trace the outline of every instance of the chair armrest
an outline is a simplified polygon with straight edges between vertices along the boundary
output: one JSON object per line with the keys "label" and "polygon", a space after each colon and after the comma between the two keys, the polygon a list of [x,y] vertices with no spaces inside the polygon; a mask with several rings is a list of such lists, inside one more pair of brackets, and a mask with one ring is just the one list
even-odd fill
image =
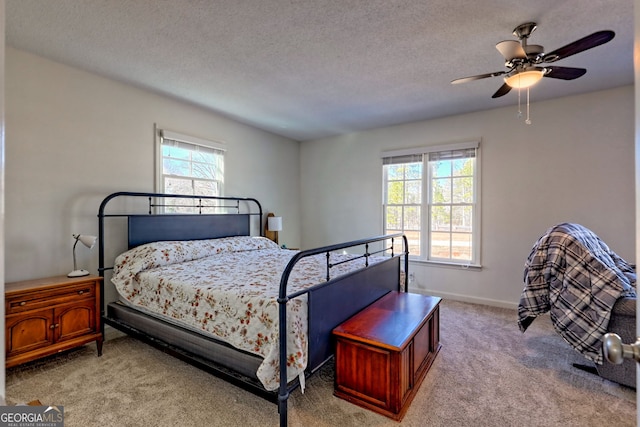
{"label": "chair armrest", "polygon": [[616,316],[636,317],[636,297],[624,297],[617,300],[612,310],[612,317]]}

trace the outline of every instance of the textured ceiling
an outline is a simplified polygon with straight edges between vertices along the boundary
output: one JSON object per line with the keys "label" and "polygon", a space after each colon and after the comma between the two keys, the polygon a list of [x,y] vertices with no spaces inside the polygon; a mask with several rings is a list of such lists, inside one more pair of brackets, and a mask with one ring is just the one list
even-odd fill
{"label": "textured ceiling", "polygon": [[539,24],[528,43],[543,45],[548,52],[594,32],[607,29],[617,32],[612,42],[561,60],[553,65],[587,68],[587,74],[573,82],[546,78],[531,90],[532,101],[633,84],[633,0],[518,0],[74,0],[6,0],[6,41],[10,46],[199,105],[245,123],[298,140],[316,139],[338,134],[516,104],[517,91],[495,100],[490,97],[503,83],[501,76],[451,86],[452,79],[504,70],[504,60],[494,45],[500,41],[516,38],[510,33],[520,23],[533,21]]}

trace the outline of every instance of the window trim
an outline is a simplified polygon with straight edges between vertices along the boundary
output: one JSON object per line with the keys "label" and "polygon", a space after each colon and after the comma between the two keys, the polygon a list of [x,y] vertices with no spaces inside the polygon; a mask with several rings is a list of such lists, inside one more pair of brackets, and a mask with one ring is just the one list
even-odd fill
{"label": "window trim", "polygon": [[[421,216],[421,256],[410,256],[411,261],[436,265],[469,268],[481,268],[481,159],[480,140],[452,143],[395,150],[381,151],[381,159],[395,157],[402,157],[416,155],[423,155],[423,162]],[[431,173],[429,166],[429,153],[459,150],[475,149],[474,192],[474,205],[472,239],[478,243],[473,245],[472,260],[465,262],[457,262],[452,260],[434,259],[429,259],[430,226],[429,209],[430,203],[428,199]],[[383,188],[382,197],[383,212],[382,217],[382,227],[383,233],[386,226],[384,209],[386,198],[386,188]],[[383,186],[387,183],[383,169]]]}

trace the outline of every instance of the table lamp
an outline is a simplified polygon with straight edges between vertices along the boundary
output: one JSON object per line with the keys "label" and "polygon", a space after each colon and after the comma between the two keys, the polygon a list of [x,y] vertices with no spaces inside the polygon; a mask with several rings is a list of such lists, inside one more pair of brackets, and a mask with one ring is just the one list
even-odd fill
{"label": "table lamp", "polygon": [[278,239],[278,232],[282,230],[282,217],[270,216],[268,218],[268,222],[267,226],[268,230],[273,232],[275,233],[275,237],[274,241],[278,244],[279,244]]}
{"label": "table lamp", "polygon": [[78,241],[82,242],[87,248],[91,249],[95,244],[97,240],[96,236],[87,235],[73,234],[75,241],[73,248],[73,271],[68,274],[67,277],[80,277],[89,275],[89,271],[82,269],[77,269],[76,258],[76,248]]}

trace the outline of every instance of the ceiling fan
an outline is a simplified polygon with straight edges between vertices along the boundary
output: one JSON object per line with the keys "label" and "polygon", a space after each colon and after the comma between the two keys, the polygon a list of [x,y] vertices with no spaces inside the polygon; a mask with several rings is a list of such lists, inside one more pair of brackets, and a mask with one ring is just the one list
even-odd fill
{"label": "ceiling fan", "polygon": [[504,57],[507,70],[456,79],[450,83],[457,84],[497,76],[504,76],[504,84],[491,97],[497,98],[507,94],[513,88],[528,88],[544,77],[566,80],[573,80],[585,74],[587,70],[583,68],[548,66],[542,65],[552,63],[608,42],[615,36],[615,32],[608,30],[599,31],[545,54],[543,46],[528,44],[528,38],[537,27],[537,23],[532,22],[520,24],[512,32],[519,40],[505,40],[496,44],[496,48]]}

